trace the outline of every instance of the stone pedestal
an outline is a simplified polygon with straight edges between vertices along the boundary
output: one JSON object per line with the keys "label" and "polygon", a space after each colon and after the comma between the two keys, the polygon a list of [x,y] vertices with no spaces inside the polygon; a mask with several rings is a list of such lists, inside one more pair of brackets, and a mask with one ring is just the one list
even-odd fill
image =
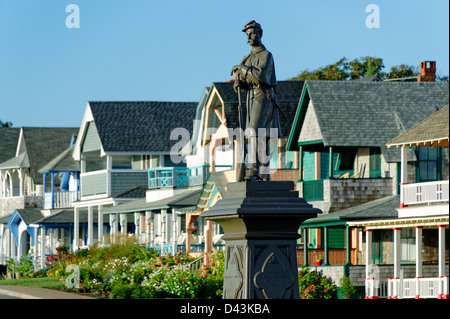
{"label": "stone pedestal", "polygon": [[229,183],[222,199],[217,202],[210,210],[203,212],[201,216],[218,223],[223,227],[226,253],[223,295],[223,299],[286,299],[299,298],[296,244],[299,237],[298,230],[301,224],[307,219],[316,217],[321,211],[313,207],[303,199],[298,197],[294,182],[286,181],[268,181],[266,182],[251,182]]}

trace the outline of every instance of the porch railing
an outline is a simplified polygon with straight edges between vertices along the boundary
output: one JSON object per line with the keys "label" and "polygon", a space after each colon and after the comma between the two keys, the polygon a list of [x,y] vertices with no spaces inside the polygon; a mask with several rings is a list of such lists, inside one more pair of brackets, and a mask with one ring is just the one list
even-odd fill
{"label": "porch railing", "polygon": [[[209,165],[201,165],[203,166],[187,167],[169,167],[155,168],[149,169],[149,175],[148,188],[151,189],[171,187],[177,188],[182,187],[195,186],[202,185],[205,183],[209,173]],[[216,167],[231,168],[231,166],[227,165],[216,165]]]}
{"label": "porch railing", "polygon": [[75,201],[79,199],[80,195],[79,191],[58,191],[56,192],[50,193],[52,192],[44,193],[44,209],[58,208],[71,207],[72,202]]}
{"label": "porch railing", "polygon": [[[180,252],[185,255],[186,251],[186,245],[184,244],[161,244],[159,245],[152,245],[148,246],[148,248],[152,248],[162,255],[168,255],[166,254],[174,255],[179,252]],[[204,244],[191,244],[191,247],[190,252],[204,252]],[[213,247],[217,250],[223,250],[224,248],[224,244],[214,244]],[[175,249],[175,254],[174,252]]]}
{"label": "porch railing", "polygon": [[408,205],[411,204],[421,204],[435,202],[440,202],[449,201],[449,181],[447,180],[445,181],[439,181],[402,185],[402,190],[404,197],[404,204]]}
{"label": "porch railing", "polygon": [[407,278],[403,279],[397,278],[388,278],[387,282],[388,284],[388,292],[387,299],[426,299],[430,298],[437,299],[449,299],[449,276],[442,276],[444,277],[426,278]]}

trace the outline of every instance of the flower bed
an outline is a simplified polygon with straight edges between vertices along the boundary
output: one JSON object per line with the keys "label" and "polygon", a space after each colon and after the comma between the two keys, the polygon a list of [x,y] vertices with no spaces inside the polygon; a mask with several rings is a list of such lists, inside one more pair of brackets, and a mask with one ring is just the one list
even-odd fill
{"label": "flower bed", "polygon": [[48,266],[47,275],[59,277],[64,280],[69,279],[73,271],[66,271],[68,265],[76,265],[79,270],[79,288],[71,288],[78,292],[88,292],[108,298],[119,299],[176,298],[221,298],[223,282],[223,269],[218,266],[223,265],[223,253],[217,252],[212,255],[212,263],[210,267],[204,267],[194,271],[187,266],[194,260],[188,255],[159,256],[155,250],[144,248],[132,238],[121,239],[118,243],[108,243],[104,245],[97,244],[89,249],[80,250],[75,253],[69,253],[63,248],[58,249],[57,254],[50,256],[47,260]]}

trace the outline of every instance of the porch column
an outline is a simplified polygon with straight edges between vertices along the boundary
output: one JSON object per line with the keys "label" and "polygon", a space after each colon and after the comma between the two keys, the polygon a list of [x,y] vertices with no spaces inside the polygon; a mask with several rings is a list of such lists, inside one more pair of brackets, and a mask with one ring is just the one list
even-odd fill
{"label": "porch column", "polygon": [[125,214],[119,214],[120,221],[121,233],[126,236],[127,236],[128,231],[127,226],[127,215]]}
{"label": "porch column", "polygon": [[303,150],[302,146],[299,146],[298,164],[299,174],[299,181],[303,181]]}
{"label": "porch column", "polygon": [[110,226],[110,230],[111,240],[112,242],[116,242],[118,229],[118,218],[117,214],[110,214],[109,216]]}
{"label": "porch column", "polygon": [[98,209],[97,207],[98,213],[98,241],[102,243],[103,243],[103,226],[104,222],[102,210],[103,210],[103,205],[98,205]]}
{"label": "porch column", "polygon": [[88,209],[88,217],[87,242],[87,246],[92,246],[93,244],[93,206],[89,206]]}
{"label": "porch column", "polygon": [[366,254],[365,258],[366,272],[366,279],[368,279],[371,272],[371,270],[369,266],[372,265],[373,261],[372,253],[373,253],[372,245],[373,229],[365,229],[366,237]]}
{"label": "porch column", "polygon": [[135,234],[134,234],[137,241],[140,242],[140,235],[141,231],[140,226],[140,213],[136,212],[134,212],[134,220],[135,230]]}
{"label": "porch column", "polygon": [[[55,208],[54,201],[55,190],[54,189],[54,183],[55,173],[51,173],[51,203],[50,207],[53,209]],[[44,192],[45,194],[45,190],[44,188]]]}
{"label": "porch column", "polygon": [[19,180],[19,196],[24,196],[24,175],[25,173],[23,168],[21,168],[18,170]]}
{"label": "porch column", "polygon": [[449,288],[447,282],[448,276],[445,275],[445,230],[448,225],[438,225],[438,249],[439,277],[441,280],[440,285],[439,283],[438,299],[449,299]]}
{"label": "porch column", "polygon": [[422,233],[423,226],[414,226],[415,230],[416,240],[416,247],[415,245],[416,251],[415,250],[416,257],[416,278],[422,278],[423,274],[423,266],[422,245]]}
{"label": "porch column", "polygon": [[146,240],[146,244],[149,245],[151,244],[151,211],[146,211],[145,214],[145,222]]}
{"label": "porch column", "polygon": [[407,148],[406,146],[402,146],[401,151],[401,165],[400,170],[401,168],[400,175],[400,206],[398,207],[403,208],[408,206],[404,204],[405,199],[403,185],[407,185]]}
{"label": "porch column", "polygon": [[5,237],[4,232],[5,234],[4,228],[5,230],[4,224],[1,224],[0,227],[0,264],[4,264],[4,239]]}
{"label": "porch column", "polygon": [[303,237],[303,241],[304,259],[304,265],[307,266],[308,266],[308,242],[309,238],[308,233],[308,228],[303,228],[303,232],[302,233]]}
{"label": "porch column", "polygon": [[329,150],[329,178],[332,179],[333,177],[333,149],[330,145]]}
{"label": "porch column", "polygon": [[166,227],[167,221],[167,209],[161,209],[161,233],[162,237],[161,246],[161,257],[164,253],[164,244],[167,244],[167,231]]}
{"label": "porch column", "polygon": [[372,247],[373,229],[365,229],[366,237],[366,242],[365,265],[365,287],[366,293],[365,299],[376,299],[379,297],[375,296],[375,283],[374,280],[378,279],[373,277],[373,274],[371,277],[373,260],[372,255],[373,249]]}
{"label": "porch column", "polygon": [[172,209],[172,228],[173,226],[172,233],[173,239],[172,241],[173,245],[172,250],[172,254],[175,256],[177,252],[177,215],[174,209]]}
{"label": "porch column", "polygon": [[416,273],[415,277],[416,281],[416,299],[420,299],[420,278],[423,278],[422,271],[423,267],[422,262],[423,264],[422,247],[422,232],[423,226],[414,226],[415,230],[416,242],[415,248],[416,262]]}
{"label": "porch column", "polygon": [[79,236],[80,232],[79,223],[79,217],[80,209],[79,207],[75,207],[74,210],[74,234],[72,251],[76,251],[79,246]]}
{"label": "porch column", "polygon": [[33,227],[34,242],[33,253],[33,267],[36,272],[39,268],[38,269],[39,260],[38,256],[39,250],[39,246],[38,241],[39,243],[38,237],[39,225],[35,224],[29,226]]}
{"label": "porch column", "polygon": [[346,227],[346,263],[344,269],[344,275],[347,276],[349,275],[349,267],[351,264],[351,231],[349,226],[347,224]]}
{"label": "porch column", "polygon": [[40,230],[41,242],[40,241],[41,247],[41,256],[40,260],[41,268],[44,269],[45,267],[45,246],[46,229],[44,225]]}
{"label": "porch column", "polygon": [[393,293],[392,297],[393,299],[397,299],[399,295],[399,284],[398,279],[400,278],[400,274],[401,246],[400,234],[402,228],[393,228],[394,234],[394,282]]}
{"label": "porch column", "polygon": [[329,265],[328,258],[329,253],[328,248],[328,229],[327,227],[323,227],[324,235],[324,265]]}

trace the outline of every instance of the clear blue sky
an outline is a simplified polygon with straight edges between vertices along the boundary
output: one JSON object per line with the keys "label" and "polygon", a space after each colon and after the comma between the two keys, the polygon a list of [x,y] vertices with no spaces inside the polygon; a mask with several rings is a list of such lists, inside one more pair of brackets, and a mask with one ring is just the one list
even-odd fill
{"label": "clear blue sky", "polygon": [[[346,1],[262,0],[257,1],[235,0],[126,0],[0,0],[0,120],[13,122],[14,126],[80,126],[87,101],[112,100],[198,101],[205,87],[210,86],[212,82],[228,80],[231,67],[239,62],[249,51],[245,36],[241,31],[243,25],[255,18],[264,28],[263,42],[274,55],[278,80],[285,80],[305,69],[313,69],[333,63],[345,56],[350,59],[366,56],[383,57],[386,72],[394,65],[403,64],[418,66],[421,60],[437,60],[438,74],[449,75],[449,0],[350,0]],[[80,29],[66,28],[66,5],[77,4],[80,10]],[[366,28],[366,7],[373,3],[380,8],[380,28]]]}

